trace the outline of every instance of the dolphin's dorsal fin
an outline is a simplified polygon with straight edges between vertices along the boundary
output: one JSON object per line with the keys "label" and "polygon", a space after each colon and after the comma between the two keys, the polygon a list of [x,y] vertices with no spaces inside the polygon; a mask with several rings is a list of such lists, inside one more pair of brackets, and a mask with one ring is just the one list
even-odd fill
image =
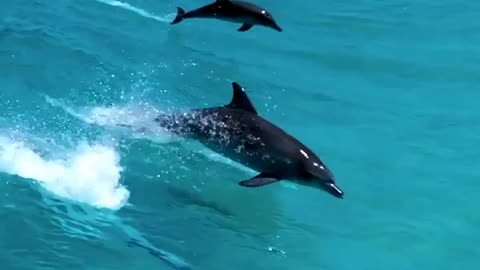
{"label": "dolphin's dorsal fin", "polygon": [[256,114],[257,114],[257,112],[246,93],[242,87],[236,82],[232,82],[233,92],[233,96],[231,102],[225,107],[240,109]]}

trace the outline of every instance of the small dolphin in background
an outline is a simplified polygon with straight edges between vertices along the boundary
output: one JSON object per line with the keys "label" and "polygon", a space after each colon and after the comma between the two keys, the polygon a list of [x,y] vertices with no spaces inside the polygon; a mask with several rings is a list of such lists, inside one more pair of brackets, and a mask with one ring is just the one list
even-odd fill
{"label": "small dolphin in background", "polygon": [[187,18],[213,18],[242,24],[238,31],[242,32],[250,30],[255,25],[261,25],[272,28],[280,32],[282,31],[270,13],[264,9],[252,3],[242,1],[226,0],[216,0],[215,2],[188,12],[179,7],[177,9],[177,14],[175,19],[170,24],[176,24]]}
{"label": "small dolphin in background", "polygon": [[251,187],[258,187],[288,179],[303,185],[319,188],[338,198],[343,198],[344,192],[336,185],[333,174],[309,148],[283,130],[259,115],[244,90],[237,82],[233,82],[233,98],[228,105],[210,108],[197,109],[169,114],[160,115],[154,120],[162,127],[172,133],[197,140],[210,149],[250,168],[260,173],[256,176],[239,182],[240,186]]}

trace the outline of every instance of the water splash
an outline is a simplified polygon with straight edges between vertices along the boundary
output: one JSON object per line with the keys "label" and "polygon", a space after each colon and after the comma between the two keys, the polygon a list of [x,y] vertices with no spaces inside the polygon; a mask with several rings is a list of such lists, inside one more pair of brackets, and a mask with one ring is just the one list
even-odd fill
{"label": "water splash", "polygon": [[[90,124],[98,125],[109,129],[113,131],[119,131],[125,136],[137,139],[143,139],[162,144],[181,141],[179,137],[166,131],[153,120],[162,111],[154,108],[137,105],[115,106],[99,106],[82,108],[77,110],[68,106],[60,101],[46,96],[46,100],[50,105],[62,108],[66,112],[80,120]],[[259,174],[256,171],[244,165],[226,157],[203,146],[198,142],[190,141],[187,143],[182,143],[183,148],[188,151],[197,153],[211,160],[240,170],[252,175]],[[289,189],[298,189],[296,184],[286,181],[282,181],[279,185]]]}
{"label": "water splash", "polygon": [[160,22],[170,23],[173,19],[176,16],[173,13],[162,17],[154,15],[140,8],[133,6],[128,3],[114,0],[95,0],[98,2],[112,6],[121,8],[125,10],[133,12],[141,16],[146,18],[153,19]]}
{"label": "water splash", "polygon": [[[163,144],[180,141],[180,137],[168,132],[157,123],[154,120],[158,115],[165,112],[156,108],[139,104],[134,104],[122,106],[99,106],[79,108],[74,108],[63,103],[62,101],[46,96],[45,99],[50,105],[61,108],[66,112],[78,119],[86,123],[101,126],[108,129],[113,132],[119,132],[124,136],[139,139],[144,139]],[[193,141],[181,145],[189,151],[198,153],[210,159],[210,160],[228,165],[251,174],[256,174],[257,172],[241,164],[223,156]]]}
{"label": "water splash", "polygon": [[63,154],[64,158],[56,159],[48,159],[43,157],[24,142],[0,135],[0,171],[25,178],[33,179],[38,182],[49,191],[61,197],[88,204],[101,208],[118,209],[125,205],[131,193],[119,183],[122,168],[119,164],[119,154],[112,148],[100,145],[89,145],[85,143],[81,144],[74,150]]}
{"label": "water splash", "polygon": [[[131,106],[133,107],[126,106],[124,107],[94,107],[86,110],[82,113],[73,112],[71,108],[64,109],[71,112],[87,123],[123,130],[125,134],[129,133],[132,138],[140,138],[145,139],[159,143],[168,143],[174,141],[179,141],[179,137],[166,131],[153,120],[158,114],[159,110],[146,110],[139,107]],[[203,146],[199,143],[190,141],[181,145],[187,150],[198,153],[208,158],[213,161],[225,164],[231,166],[249,173],[256,173],[255,171],[239,163],[225,157]]]}
{"label": "water splash", "polygon": [[115,134],[111,135],[118,135],[130,137],[138,139],[147,139],[162,144],[177,141],[178,137],[166,131],[153,120],[161,111],[150,106],[144,106],[136,104],[121,106],[94,106],[90,107],[76,108],[69,106],[60,100],[46,96],[45,99],[52,106],[60,108],[77,119],[88,124],[100,126],[109,130]]}

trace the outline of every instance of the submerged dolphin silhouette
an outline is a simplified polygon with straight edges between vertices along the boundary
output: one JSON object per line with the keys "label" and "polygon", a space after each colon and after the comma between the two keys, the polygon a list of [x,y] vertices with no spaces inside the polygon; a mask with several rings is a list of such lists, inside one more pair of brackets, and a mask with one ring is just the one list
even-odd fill
{"label": "submerged dolphin silhouette", "polygon": [[283,180],[290,180],[303,185],[319,188],[338,198],[343,198],[344,193],[335,183],[334,176],[322,161],[306,146],[283,130],[259,115],[244,90],[237,82],[233,82],[233,98],[228,105],[217,107],[190,110],[186,112],[179,112],[160,115],[154,120],[162,127],[175,134],[198,140],[208,148],[248,167],[261,173],[250,179],[239,182],[240,185],[247,187],[257,187],[277,182]]}
{"label": "submerged dolphin silhouette", "polygon": [[231,22],[242,23],[242,26],[237,30],[241,32],[250,30],[255,25],[262,25],[276,30],[280,32],[282,31],[270,13],[264,9],[254,4],[245,1],[225,0],[217,0],[212,3],[188,12],[179,7],[177,9],[177,14],[175,19],[170,24],[176,24],[185,19],[192,18],[213,18]]}

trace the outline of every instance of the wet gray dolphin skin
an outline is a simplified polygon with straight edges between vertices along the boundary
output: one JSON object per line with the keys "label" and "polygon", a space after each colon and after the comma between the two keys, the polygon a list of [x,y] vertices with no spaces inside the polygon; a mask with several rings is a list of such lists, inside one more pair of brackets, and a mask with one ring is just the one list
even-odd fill
{"label": "wet gray dolphin skin", "polygon": [[226,0],[216,0],[215,2],[191,11],[187,12],[183,9],[179,7],[177,9],[177,14],[175,19],[170,24],[176,24],[185,19],[192,18],[211,18],[238,23],[242,23],[241,27],[236,30],[242,32],[250,30],[255,25],[260,25],[275,29],[280,32],[282,31],[270,13],[264,9],[252,3],[242,1]]}
{"label": "wet gray dolphin skin", "polygon": [[251,187],[258,187],[284,180],[289,180],[304,185],[319,188],[338,198],[343,198],[344,193],[336,184],[332,173],[316,154],[299,141],[272,123],[258,115],[255,108],[244,90],[237,82],[233,82],[233,97],[230,104],[218,107],[194,109],[183,112],[177,112],[159,115],[155,120],[160,126],[172,133],[197,140],[210,149],[250,168],[260,173],[256,176],[239,182],[240,186]]}

